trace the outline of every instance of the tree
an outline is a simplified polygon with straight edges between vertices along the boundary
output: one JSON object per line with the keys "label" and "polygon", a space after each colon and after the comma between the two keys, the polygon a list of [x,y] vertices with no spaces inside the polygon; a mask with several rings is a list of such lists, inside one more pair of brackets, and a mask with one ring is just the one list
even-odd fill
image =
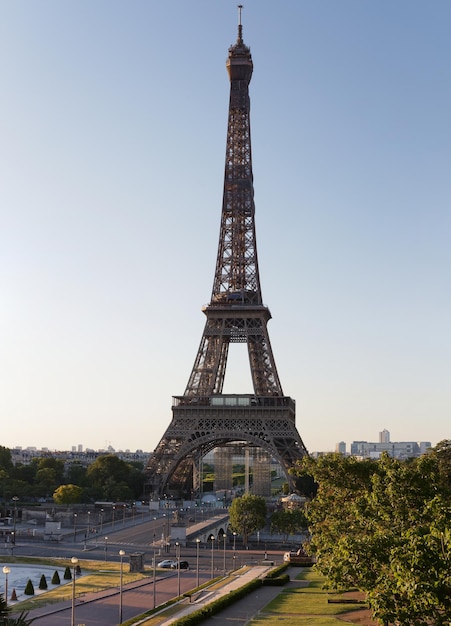
{"label": "tree", "polygon": [[83,489],[80,487],[73,484],[69,484],[65,485],[62,485],[55,490],[53,494],[53,499],[56,504],[75,504],[81,502],[83,494]]}
{"label": "tree", "polygon": [[113,454],[97,457],[96,461],[89,466],[86,473],[86,478],[91,487],[91,494],[100,499],[110,501],[131,499],[133,495],[127,483],[130,471],[130,466],[125,462]]}
{"label": "tree", "polygon": [[10,473],[14,466],[12,461],[12,457],[10,449],[0,445],[0,469],[6,470],[6,472]]}
{"label": "tree", "polygon": [[8,614],[8,610],[7,601],[2,593],[0,593],[0,624],[3,623]]}
{"label": "tree", "polygon": [[271,517],[271,532],[281,533],[286,541],[289,535],[293,535],[307,529],[307,519],[302,509],[295,509],[291,510],[283,510],[274,512]]}
{"label": "tree", "polygon": [[264,527],[266,522],[266,517],[267,511],[265,499],[263,497],[252,495],[244,495],[233,500],[229,509],[230,525],[234,532],[242,535],[243,539],[243,544],[247,547],[249,535]]}
{"label": "tree", "polygon": [[44,574],[42,574],[40,580],[39,584],[39,588],[40,590],[44,590],[48,588],[48,586],[46,578]]}
{"label": "tree", "polygon": [[365,592],[375,617],[382,623],[415,626],[448,624],[451,614],[449,553],[451,548],[451,534],[449,520],[451,515],[450,488],[444,477],[447,451],[446,446],[416,459],[401,462],[384,454],[379,461],[359,461],[339,455],[328,455],[315,459],[305,458],[297,470],[308,472],[318,484],[317,496],[305,507],[311,534],[310,551],[316,554],[318,568],[327,578],[329,587],[337,589],[355,587]]}
{"label": "tree", "polygon": [[29,578],[24,591],[25,596],[26,595],[34,595],[35,593],[34,587],[32,582]]}

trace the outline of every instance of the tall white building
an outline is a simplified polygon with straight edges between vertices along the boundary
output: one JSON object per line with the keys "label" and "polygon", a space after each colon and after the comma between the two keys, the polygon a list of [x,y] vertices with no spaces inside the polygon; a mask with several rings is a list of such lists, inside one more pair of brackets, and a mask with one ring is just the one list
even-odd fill
{"label": "tall white building", "polygon": [[390,434],[388,430],[387,429],[383,429],[380,433],[379,431],[379,443],[384,443],[386,444],[390,442]]}

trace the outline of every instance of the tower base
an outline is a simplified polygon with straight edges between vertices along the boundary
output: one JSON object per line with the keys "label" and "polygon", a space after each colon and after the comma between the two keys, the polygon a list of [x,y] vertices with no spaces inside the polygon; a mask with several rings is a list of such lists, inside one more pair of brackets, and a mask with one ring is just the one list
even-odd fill
{"label": "tower base", "polygon": [[150,459],[146,469],[150,496],[159,498],[166,493],[181,497],[191,497],[199,491],[199,464],[205,454],[230,442],[244,442],[263,449],[283,467],[290,490],[294,490],[294,482],[289,470],[297,460],[301,459],[307,452],[295,426],[295,402],[289,397],[259,397],[251,395],[219,395],[197,398],[183,396],[174,398],[173,419]]}

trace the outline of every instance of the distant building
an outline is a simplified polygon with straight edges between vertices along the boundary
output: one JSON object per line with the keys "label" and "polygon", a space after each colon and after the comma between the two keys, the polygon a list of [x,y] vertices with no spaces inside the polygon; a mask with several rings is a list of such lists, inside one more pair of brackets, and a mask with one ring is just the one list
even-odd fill
{"label": "distant building", "polygon": [[346,455],[346,442],[342,442],[344,441],[337,443],[335,448],[335,452],[344,455]]}
{"label": "distant building", "polygon": [[379,443],[389,443],[390,441],[390,434],[388,430],[386,429],[385,429],[379,433]]}
{"label": "distant building", "polygon": [[380,458],[381,454],[385,452],[390,456],[397,459],[405,459],[414,457],[418,457],[425,453],[431,446],[431,442],[389,442],[381,441],[377,442],[357,441],[351,442],[351,448],[350,452],[352,456],[376,459]]}
{"label": "distant building", "polygon": [[25,448],[17,447],[10,449],[13,464],[29,465],[34,458],[47,458],[52,457],[60,460],[65,463],[66,469],[73,464],[78,464],[87,467],[98,458],[107,454],[113,454],[125,462],[139,462],[146,466],[150,453],[137,450],[135,452],[125,451],[117,451],[111,452],[110,449],[98,451],[87,449],[85,451],[77,450],[74,445],[70,451],[50,451],[46,448],[38,450],[34,447]]}

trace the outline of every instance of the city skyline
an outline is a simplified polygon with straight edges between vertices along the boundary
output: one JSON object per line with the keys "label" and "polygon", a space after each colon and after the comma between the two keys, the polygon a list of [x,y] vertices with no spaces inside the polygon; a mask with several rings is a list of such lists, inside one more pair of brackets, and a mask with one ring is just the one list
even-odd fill
{"label": "city skyline", "polygon": [[[64,3],[44,0],[38,4],[4,3],[0,47],[5,63],[0,71],[5,96],[0,103],[2,134],[0,161],[4,175],[0,190],[2,226],[0,240],[0,412],[5,428],[0,444],[70,449],[78,431],[88,447],[153,450],[170,422],[172,397],[184,392],[205,320],[200,308],[210,300],[221,210],[229,82],[225,67],[227,51],[236,38],[237,11],[235,2],[134,2]],[[254,73],[250,87],[252,140],[258,252],[264,302],[274,315],[268,326],[283,390],[297,402],[297,428],[308,450],[333,450],[339,440],[371,440],[387,424],[393,440],[439,441],[449,437],[451,394],[450,184],[451,131],[448,118],[451,102],[451,57],[447,30],[451,6],[442,0],[430,5],[415,0],[306,3],[290,0],[277,7],[265,0],[249,0],[243,8],[243,36],[253,55]],[[229,354],[225,393],[251,393],[247,356],[236,344]]]}

